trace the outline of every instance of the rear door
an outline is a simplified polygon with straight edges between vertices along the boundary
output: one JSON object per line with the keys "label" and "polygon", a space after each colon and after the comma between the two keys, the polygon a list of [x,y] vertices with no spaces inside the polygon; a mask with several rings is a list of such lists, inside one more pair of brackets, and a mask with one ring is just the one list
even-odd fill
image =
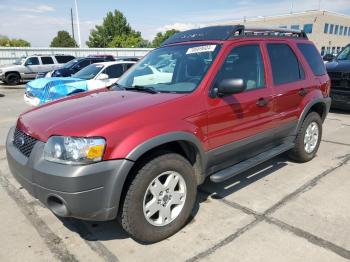
{"label": "rear door", "polygon": [[271,70],[270,75],[271,82],[270,84],[273,88],[276,101],[274,112],[277,116],[277,120],[276,122],[284,136],[287,136],[294,131],[300,114],[300,108],[302,108],[302,103],[304,96],[306,96],[311,87],[310,83],[307,79],[303,65],[296,55],[297,51],[294,46],[290,45],[284,41],[272,41],[266,43],[266,48],[269,60]]}
{"label": "rear door", "polygon": [[226,55],[226,57],[217,74],[211,89],[215,89],[218,83],[224,79],[243,79],[247,89],[241,93],[231,95],[223,97],[212,98],[208,97],[208,135],[210,151],[208,152],[209,156],[208,164],[211,168],[207,171],[211,173],[256,155],[265,150],[272,147],[271,143],[273,140],[274,114],[273,110],[274,104],[273,95],[273,91],[268,85],[266,81],[266,74],[265,70],[267,66],[265,62],[264,55],[261,48],[262,46],[259,42],[251,41],[246,44],[235,44],[231,46]]}
{"label": "rear door", "polygon": [[41,59],[42,67],[41,65],[40,72],[47,72],[55,69],[55,64],[53,58],[49,56],[43,56],[39,59]]}

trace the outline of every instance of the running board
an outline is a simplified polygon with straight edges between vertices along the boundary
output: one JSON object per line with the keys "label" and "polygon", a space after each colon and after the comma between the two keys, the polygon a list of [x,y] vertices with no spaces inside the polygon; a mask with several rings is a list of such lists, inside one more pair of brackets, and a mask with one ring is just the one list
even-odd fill
{"label": "running board", "polygon": [[262,153],[254,157],[238,163],[225,169],[219,171],[215,173],[210,176],[210,180],[216,183],[221,182],[239,174],[268,160],[276,156],[293,148],[294,147],[294,143],[285,143],[287,144],[282,144],[269,150]]}

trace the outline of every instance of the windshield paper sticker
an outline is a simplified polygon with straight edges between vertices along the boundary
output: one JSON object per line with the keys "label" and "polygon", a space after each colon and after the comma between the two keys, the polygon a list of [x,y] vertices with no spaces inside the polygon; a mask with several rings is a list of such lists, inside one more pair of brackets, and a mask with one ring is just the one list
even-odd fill
{"label": "windshield paper sticker", "polygon": [[216,46],[217,45],[206,45],[204,46],[200,46],[189,48],[186,53],[187,54],[192,54],[206,52],[213,52],[215,50]]}

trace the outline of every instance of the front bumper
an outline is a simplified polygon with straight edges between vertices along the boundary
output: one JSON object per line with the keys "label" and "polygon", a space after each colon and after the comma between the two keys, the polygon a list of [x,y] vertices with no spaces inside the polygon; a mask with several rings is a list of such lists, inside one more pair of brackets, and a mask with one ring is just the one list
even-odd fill
{"label": "front bumper", "polygon": [[341,109],[350,110],[350,91],[334,90],[331,89],[330,95],[332,99],[332,102],[331,107],[334,108]]}
{"label": "front bumper", "polygon": [[24,95],[24,99],[25,103],[31,106],[38,106],[40,103],[40,99],[32,96],[30,96],[25,93]]}
{"label": "front bumper", "polygon": [[33,148],[29,158],[22,154],[13,144],[13,139],[14,127],[9,132],[7,139],[6,146],[7,157],[9,166],[12,173],[19,183],[33,196],[38,199],[46,206],[58,216],[67,217],[73,217],[86,220],[94,220],[101,221],[114,219],[117,215],[120,197],[125,180],[134,162],[125,159],[105,161],[88,165],[67,165],[46,161],[43,157],[43,151],[45,143],[38,141]]}

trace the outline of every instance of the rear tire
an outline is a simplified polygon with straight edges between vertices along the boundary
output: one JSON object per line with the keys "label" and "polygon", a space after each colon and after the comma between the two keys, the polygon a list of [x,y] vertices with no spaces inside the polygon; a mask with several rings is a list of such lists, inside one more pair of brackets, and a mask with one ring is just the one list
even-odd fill
{"label": "rear tire", "polygon": [[193,168],[189,162],[179,154],[170,153],[156,156],[147,161],[139,168],[126,193],[126,195],[121,207],[121,214],[120,221],[123,228],[136,240],[146,243],[152,243],[160,241],[174,234],[184,226],[188,219],[193,209],[196,198],[197,190],[197,186]]}
{"label": "rear tire", "polygon": [[20,76],[18,73],[9,73],[8,75],[7,73],[6,80],[7,84],[10,85],[16,85],[20,84],[21,77]]}
{"label": "rear tire", "polygon": [[289,157],[294,160],[301,163],[303,162],[307,162],[311,160],[315,157],[319,147],[322,135],[322,122],[321,118],[319,114],[315,112],[310,112],[304,120],[302,125],[299,130],[295,142],[295,147],[289,151]]}

